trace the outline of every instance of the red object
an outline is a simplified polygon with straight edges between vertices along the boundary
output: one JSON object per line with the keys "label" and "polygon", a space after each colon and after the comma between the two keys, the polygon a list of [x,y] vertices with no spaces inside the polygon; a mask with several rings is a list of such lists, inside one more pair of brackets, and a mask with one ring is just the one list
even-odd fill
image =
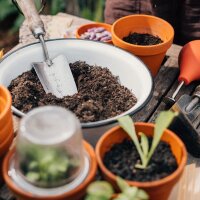
{"label": "red object", "polygon": [[200,78],[200,40],[195,40],[186,44],[182,49],[179,55],[179,62],[180,70],[179,81],[184,81],[185,85],[187,85],[191,83],[192,81],[199,80]]}

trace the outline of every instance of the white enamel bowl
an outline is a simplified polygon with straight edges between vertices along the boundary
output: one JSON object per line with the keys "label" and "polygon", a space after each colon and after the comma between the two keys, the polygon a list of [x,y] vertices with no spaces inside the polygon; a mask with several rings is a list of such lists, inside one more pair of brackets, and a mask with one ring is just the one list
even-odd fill
{"label": "white enamel bowl", "polygon": [[[139,111],[143,107],[144,107],[149,100],[151,96],[153,87],[153,82],[152,77],[148,69],[144,63],[138,58],[127,52],[123,50],[108,44],[93,41],[74,39],[59,39],[55,40],[51,40],[47,41],[47,47],[49,51],[51,59],[60,54],[64,54],[67,58],[68,62],[74,62],[80,60],[85,62],[91,65],[96,65],[108,68],[114,75],[119,76],[120,83],[125,86],[133,92],[136,96],[138,101],[137,101],[136,105],[122,114],[120,116],[130,114],[128,115],[132,115]],[[43,56],[42,49],[39,43],[35,43],[26,46],[7,54],[4,58],[0,63],[0,84],[8,86],[12,80],[24,72],[31,69],[31,63],[43,61]],[[109,128],[116,124],[116,120],[119,116],[105,120],[95,122],[83,123],[82,124],[83,131],[85,139],[89,141],[91,144],[95,145],[100,136]]]}

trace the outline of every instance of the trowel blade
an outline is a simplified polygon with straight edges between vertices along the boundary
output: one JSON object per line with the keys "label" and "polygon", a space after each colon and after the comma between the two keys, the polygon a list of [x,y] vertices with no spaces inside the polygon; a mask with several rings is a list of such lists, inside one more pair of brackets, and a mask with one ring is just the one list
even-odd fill
{"label": "trowel blade", "polygon": [[72,73],[66,58],[64,55],[60,55],[56,57],[52,60],[53,65],[49,66],[48,66],[46,62],[32,63],[33,68],[34,68],[39,79],[46,93],[51,93],[55,95],[56,97],[61,98],[68,95],[72,95],[76,93],[77,93],[77,89]]}

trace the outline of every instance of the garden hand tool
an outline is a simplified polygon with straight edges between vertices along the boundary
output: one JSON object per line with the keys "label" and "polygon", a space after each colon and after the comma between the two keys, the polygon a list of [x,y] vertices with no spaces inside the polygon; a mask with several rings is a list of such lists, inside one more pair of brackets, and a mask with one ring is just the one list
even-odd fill
{"label": "garden hand tool", "polygon": [[186,95],[181,96],[181,98],[175,103],[171,109],[173,111],[178,111],[178,115],[170,126],[169,129],[170,129],[176,133],[184,142],[185,143],[188,150],[193,156],[200,157],[200,85],[198,86],[197,86],[192,96]]}
{"label": "garden hand tool", "polygon": [[191,83],[192,81],[199,80],[200,78],[200,52],[199,54],[200,46],[200,40],[195,40],[186,44],[182,49],[179,55],[179,62],[180,70],[180,74],[178,79],[180,83],[179,84],[177,88],[173,94],[172,97],[165,97],[163,100],[166,105],[168,105],[172,106],[175,102],[176,101],[175,99],[178,93],[184,84],[187,85]]}
{"label": "garden hand tool", "polygon": [[45,59],[45,61],[43,62],[38,62],[32,63],[33,68],[34,68],[41,83],[46,93],[51,93],[58,97],[58,98],[62,98],[63,96],[72,95],[76,93],[77,93],[77,89],[73,76],[66,58],[64,55],[59,55],[52,60],[50,59],[47,48],[44,38],[45,32],[43,23],[39,16],[34,3],[34,0],[15,0],[15,5],[17,2],[18,6],[22,11],[24,15],[28,22],[30,30],[31,30],[35,38],[39,40],[42,46],[43,51]]}
{"label": "garden hand tool", "polygon": [[198,86],[197,86],[193,94],[193,98],[194,97],[191,101],[187,106],[186,108],[186,112],[190,112],[194,107],[195,109],[195,106],[199,103],[200,99],[200,85]]}

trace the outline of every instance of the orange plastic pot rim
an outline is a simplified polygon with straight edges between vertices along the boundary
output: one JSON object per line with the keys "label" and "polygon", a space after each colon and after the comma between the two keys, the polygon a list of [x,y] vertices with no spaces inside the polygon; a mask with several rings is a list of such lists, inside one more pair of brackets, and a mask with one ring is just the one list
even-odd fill
{"label": "orange plastic pot rim", "polygon": [[0,157],[5,154],[6,154],[9,148],[9,147],[12,143],[14,136],[13,132],[10,132],[8,136],[3,142],[3,143],[0,144]]}
{"label": "orange plastic pot rim", "polygon": [[9,111],[11,106],[12,99],[11,101],[11,96],[9,92],[4,86],[0,85],[0,90],[4,93],[5,93],[7,99],[5,99],[6,104],[5,105],[5,109],[4,107],[3,111],[0,112],[0,122]]}
{"label": "orange plastic pot rim", "polygon": [[[114,22],[111,29],[112,37],[116,37],[114,38],[123,45],[129,47],[141,49],[141,51],[147,50],[152,53],[146,54],[149,55],[154,55],[155,48],[156,49],[160,49],[160,53],[164,52],[172,45],[170,44],[173,40],[174,36],[174,30],[172,26],[166,21],[158,17],[150,15],[138,14],[133,14],[135,15],[130,15],[123,17],[119,19]],[[147,45],[149,46],[141,45],[137,45],[128,43],[124,41],[116,35],[115,30],[115,26],[121,21],[125,20],[129,18],[135,18],[133,17],[150,18],[155,19],[160,21],[171,29],[171,37],[167,40],[162,43],[155,45]]]}
{"label": "orange plastic pot rim", "polygon": [[10,134],[13,134],[14,130],[13,132],[13,123],[12,118],[10,118],[0,131],[0,150],[2,146],[2,145],[6,139],[8,137],[9,137]]}
{"label": "orange plastic pot rim", "polygon": [[[183,169],[186,164],[187,158],[187,152],[185,147],[183,143],[173,132],[168,129],[166,129],[165,132],[166,133],[170,135],[170,137],[171,137],[178,142],[182,150],[182,157],[178,167],[173,173],[166,177],[162,179],[150,182],[143,182],[131,181],[127,181],[130,185],[134,185],[138,187],[145,188],[150,188],[160,186],[166,184],[171,181],[179,175]],[[116,175],[115,175],[108,170],[105,166],[100,156],[100,147],[105,139],[106,137],[108,140],[109,135],[116,131],[117,129],[121,129],[120,126],[117,126],[112,128],[108,131],[102,136],[97,144],[96,149],[95,148],[96,153],[97,161],[104,174],[109,177],[114,181],[116,181]],[[135,125],[145,126],[152,127],[150,128],[154,127],[154,124],[150,123],[136,122]]]}

